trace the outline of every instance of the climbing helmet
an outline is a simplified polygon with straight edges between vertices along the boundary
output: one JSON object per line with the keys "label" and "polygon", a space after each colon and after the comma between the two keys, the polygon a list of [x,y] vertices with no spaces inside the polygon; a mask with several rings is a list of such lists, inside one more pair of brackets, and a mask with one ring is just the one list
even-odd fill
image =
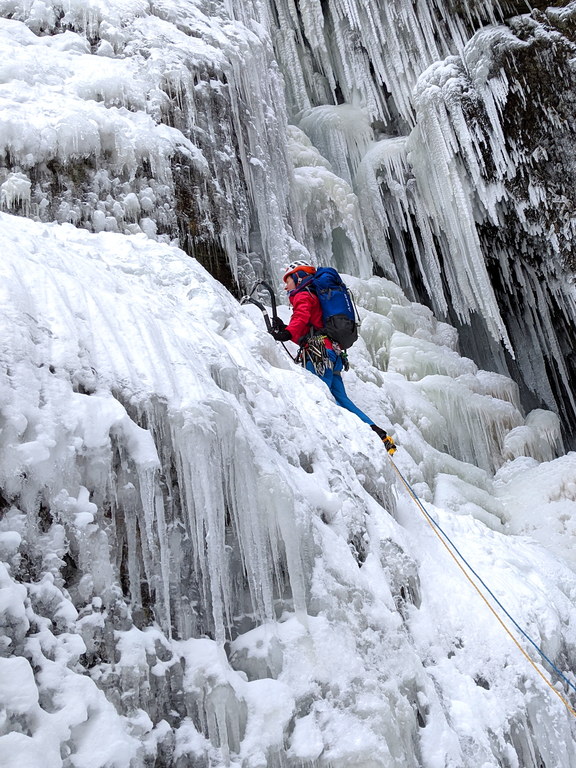
{"label": "climbing helmet", "polygon": [[[297,260],[290,263],[286,268],[283,277],[283,281],[286,282],[287,278],[290,276],[301,278],[316,273],[316,268],[305,261],[301,260]],[[299,279],[294,281],[298,283]]]}

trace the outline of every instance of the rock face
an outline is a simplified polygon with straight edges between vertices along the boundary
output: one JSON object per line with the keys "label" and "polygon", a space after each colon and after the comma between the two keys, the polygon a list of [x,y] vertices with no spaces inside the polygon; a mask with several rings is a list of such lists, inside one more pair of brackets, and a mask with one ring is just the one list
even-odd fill
{"label": "rock face", "polygon": [[[442,87],[449,115],[445,133],[456,149],[462,186],[467,192],[479,244],[497,306],[515,358],[500,359],[500,370],[510,372],[521,386],[525,404],[544,403],[561,414],[568,443],[573,444],[574,420],[574,309],[572,241],[574,193],[569,177],[559,169],[573,166],[573,90],[574,9],[551,10],[509,20],[508,26],[478,33],[469,43],[451,78],[443,81],[424,75],[418,87],[425,95],[427,79],[431,88]],[[493,367],[499,356],[478,327],[486,324],[487,313],[479,310],[468,327],[461,327],[463,348],[481,364]],[[459,325],[454,308],[458,302],[449,299],[451,317]]]}

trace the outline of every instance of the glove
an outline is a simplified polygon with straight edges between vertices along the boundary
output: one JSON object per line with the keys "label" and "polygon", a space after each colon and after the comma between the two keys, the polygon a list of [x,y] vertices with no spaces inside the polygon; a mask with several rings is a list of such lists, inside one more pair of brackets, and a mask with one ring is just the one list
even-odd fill
{"label": "glove", "polygon": [[285,330],[286,329],[286,325],[283,320],[279,317],[275,316],[272,321],[272,326],[275,331]]}
{"label": "glove", "polygon": [[396,452],[397,448],[394,441],[392,437],[387,434],[386,431],[372,423],[371,428],[380,438],[384,444],[385,448],[390,455],[392,455]]}
{"label": "glove", "polygon": [[269,331],[270,335],[277,341],[283,342],[286,341],[291,341],[292,337],[289,331],[285,329],[274,330]]}

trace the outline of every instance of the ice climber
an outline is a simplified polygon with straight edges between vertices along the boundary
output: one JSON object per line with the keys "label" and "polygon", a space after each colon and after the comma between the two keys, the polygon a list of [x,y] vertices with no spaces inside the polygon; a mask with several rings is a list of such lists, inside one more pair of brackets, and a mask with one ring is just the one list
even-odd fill
{"label": "ice climber", "polygon": [[300,345],[300,351],[297,359],[305,362],[305,367],[324,381],[335,398],[337,404],[353,413],[370,426],[383,442],[387,451],[392,455],[396,450],[394,440],[353,403],[347,395],[341,374],[343,369],[348,370],[346,353],[333,341],[323,333],[323,317],[319,299],[308,283],[308,278],[316,272],[316,268],[304,261],[294,261],[286,268],[283,278],[293,312],[291,319],[287,326],[280,318],[275,318],[274,327],[270,332],[276,341],[292,341]]}

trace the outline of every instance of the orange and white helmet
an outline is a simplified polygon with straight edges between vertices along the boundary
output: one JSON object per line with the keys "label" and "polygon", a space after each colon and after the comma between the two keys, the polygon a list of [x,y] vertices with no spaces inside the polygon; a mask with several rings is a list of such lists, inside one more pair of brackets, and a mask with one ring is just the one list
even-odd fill
{"label": "orange and white helmet", "polygon": [[[292,262],[287,266],[283,276],[284,283],[290,275],[291,275],[297,284],[301,278],[307,275],[311,275],[316,272],[316,268],[307,262],[302,260],[298,260]],[[299,279],[295,279],[297,276]]]}

